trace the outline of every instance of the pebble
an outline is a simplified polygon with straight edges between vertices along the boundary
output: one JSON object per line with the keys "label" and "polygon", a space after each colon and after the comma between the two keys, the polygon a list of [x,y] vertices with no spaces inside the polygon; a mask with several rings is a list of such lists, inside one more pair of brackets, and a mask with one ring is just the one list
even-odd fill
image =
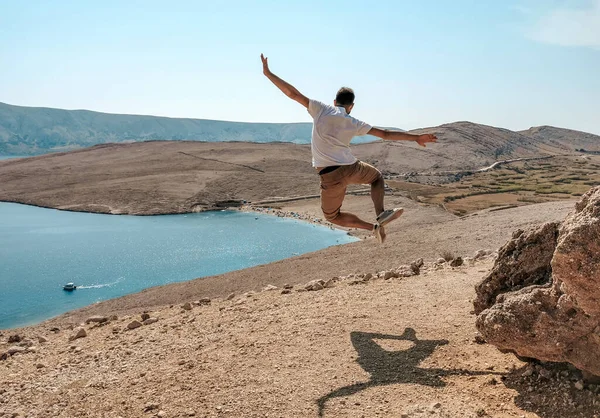
{"label": "pebble", "polygon": [[69,338],[69,342],[70,341],[77,339],[82,338],[87,336],[87,333],[84,327],[78,327],[74,329],[72,334]]}
{"label": "pebble", "polygon": [[12,356],[18,353],[24,353],[27,349],[23,347],[17,346],[12,346],[8,348],[7,353]]}
{"label": "pebble", "polygon": [[131,322],[127,325],[128,330],[129,329],[134,329],[138,328],[142,326],[142,323],[139,321],[135,320]]}
{"label": "pebble", "polygon": [[104,316],[96,315],[94,316],[92,316],[86,319],[85,323],[88,324],[92,322],[97,323],[103,323],[108,321],[108,318]]}
{"label": "pebble", "polygon": [[182,305],[182,309],[186,310],[187,311],[192,310],[192,304],[190,302],[186,302],[186,303]]}

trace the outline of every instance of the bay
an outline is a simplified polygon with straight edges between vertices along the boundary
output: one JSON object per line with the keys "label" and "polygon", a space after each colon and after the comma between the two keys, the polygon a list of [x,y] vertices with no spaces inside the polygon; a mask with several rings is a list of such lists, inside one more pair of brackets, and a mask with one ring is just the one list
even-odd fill
{"label": "bay", "polygon": [[[101,301],[140,291],[145,288],[207,276],[267,263],[331,246],[357,241],[345,232],[302,221],[268,215],[232,211],[210,212],[180,215],[144,216],[108,215],[60,211],[10,203],[0,203],[0,329],[30,325],[71,310]],[[66,292],[61,287],[68,282],[73,282],[79,287],[74,292]]]}

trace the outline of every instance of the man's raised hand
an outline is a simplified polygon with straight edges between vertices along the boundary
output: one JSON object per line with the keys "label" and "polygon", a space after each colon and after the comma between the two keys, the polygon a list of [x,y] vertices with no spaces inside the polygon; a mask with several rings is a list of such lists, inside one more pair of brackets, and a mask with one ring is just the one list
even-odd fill
{"label": "man's raised hand", "polygon": [[267,75],[270,72],[268,64],[268,58],[266,57],[261,53],[261,58],[263,66],[263,74]]}
{"label": "man's raised hand", "polygon": [[435,134],[422,134],[417,137],[416,141],[420,146],[425,147],[426,147],[426,143],[434,143],[438,140]]}

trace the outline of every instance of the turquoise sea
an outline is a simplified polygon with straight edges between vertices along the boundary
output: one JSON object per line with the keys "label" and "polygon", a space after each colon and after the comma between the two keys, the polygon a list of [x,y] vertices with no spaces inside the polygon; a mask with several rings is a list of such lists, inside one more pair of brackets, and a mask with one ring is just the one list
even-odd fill
{"label": "turquoise sea", "polygon": [[[108,215],[70,212],[0,202],[0,329],[33,324],[65,312],[97,302],[136,292],[149,287],[207,276],[266,263],[356,240],[345,232],[301,221],[260,214],[226,211],[179,215],[147,216]],[[73,292],[63,291],[62,284],[73,282],[79,287]]]}
{"label": "turquoise sea", "polygon": [[0,155],[0,160],[10,159],[17,158],[24,158],[26,157],[16,156],[6,156]]}

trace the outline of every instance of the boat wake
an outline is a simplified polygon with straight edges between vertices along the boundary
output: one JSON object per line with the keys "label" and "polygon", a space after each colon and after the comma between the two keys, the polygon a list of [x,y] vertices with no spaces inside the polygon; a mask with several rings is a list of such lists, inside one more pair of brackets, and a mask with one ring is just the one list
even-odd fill
{"label": "boat wake", "polygon": [[87,285],[77,286],[77,289],[94,289],[108,287],[112,286],[119,283],[120,282],[125,278],[123,277],[119,277],[116,281],[109,283],[99,284]]}

